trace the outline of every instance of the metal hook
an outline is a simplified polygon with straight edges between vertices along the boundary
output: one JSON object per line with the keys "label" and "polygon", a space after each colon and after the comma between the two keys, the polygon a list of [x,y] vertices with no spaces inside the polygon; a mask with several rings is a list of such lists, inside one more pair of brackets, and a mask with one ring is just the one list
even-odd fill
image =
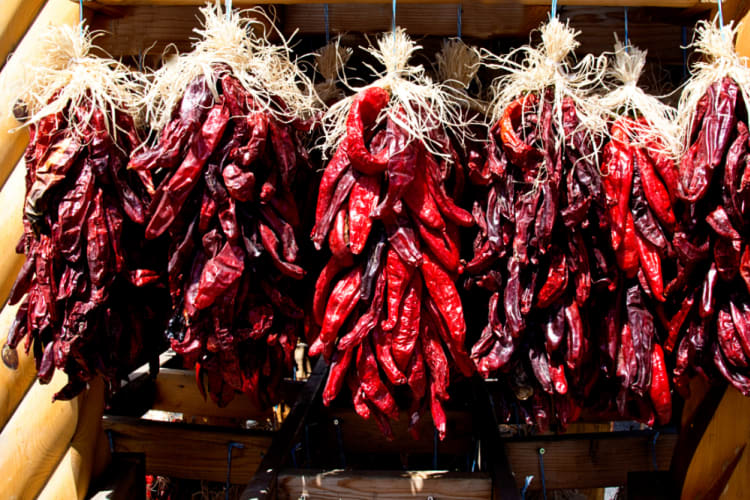
{"label": "metal hook", "polygon": [[329,6],[326,2],[323,7],[324,7],[324,15],[325,35],[326,43],[327,45],[330,41],[330,27],[329,10]]}
{"label": "metal hook", "polygon": [[630,39],[629,41],[628,19],[628,8],[626,5],[624,8],[624,27],[625,47],[626,53],[629,53]]}
{"label": "metal hook", "polygon": [[233,7],[232,0],[225,0],[225,15],[227,20],[231,20],[231,14]]}
{"label": "metal hook", "polygon": [[540,468],[540,477],[541,479],[543,496],[544,500],[547,500],[546,487],[545,475],[544,466],[543,456],[546,452],[545,448],[539,448],[538,453]]}
{"label": "metal hook", "polygon": [[552,0],[551,7],[550,15],[550,19],[557,17],[557,0]]}
{"label": "metal hook", "polygon": [[394,40],[395,43],[396,22],[396,20],[397,0],[392,0],[392,17],[391,30],[393,34]]}
{"label": "metal hook", "polygon": [[457,7],[457,37],[460,41],[462,38],[462,4],[459,3]]}
{"label": "metal hook", "polygon": [[229,500],[229,490],[231,486],[231,481],[230,483],[231,476],[231,472],[232,450],[235,448],[242,449],[244,448],[244,444],[236,442],[229,442],[228,445],[227,468],[227,474],[225,488],[225,500]]}
{"label": "metal hook", "polygon": [[341,468],[346,468],[346,460],[343,443],[343,439],[341,429],[340,420],[336,418],[332,421],[336,430],[337,440],[339,448],[340,462]]}
{"label": "metal hook", "polygon": [[81,33],[82,36],[83,34],[84,11],[83,1],[84,0],[79,0],[79,26]]}

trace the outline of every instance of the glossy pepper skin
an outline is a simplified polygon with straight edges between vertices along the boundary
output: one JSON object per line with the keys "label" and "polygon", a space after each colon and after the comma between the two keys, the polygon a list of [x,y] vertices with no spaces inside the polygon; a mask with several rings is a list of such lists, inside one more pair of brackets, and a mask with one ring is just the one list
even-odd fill
{"label": "glossy pepper skin", "polygon": [[[444,438],[446,430],[444,403],[448,398],[448,387],[455,376],[470,377],[475,369],[466,350],[466,329],[461,301],[455,282],[461,270],[459,226],[474,225],[472,214],[461,207],[453,195],[463,192],[466,159],[479,160],[438,123],[425,123],[425,134],[433,140],[430,148],[401,127],[406,110],[390,98],[387,90],[371,87],[355,95],[349,109],[346,134],[325,170],[320,185],[312,242],[320,249],[326,241],[332,256],[319,276],[313,303],[315,321],[321,328],[309,354],[321,354],[333,361],[323,401],[330,404],[346,380],[358,415],[374,418],[386,437],[393,435],[389,422],[399,417],[395,388],[399,386],[408,405],[410,432],[414,435],[424,412],[430,411],[439,436]],[[431,152],[433,147],[445,151],[445,159]]]}
{"label": "glossy pepper skin", "polygon": [[[301,221],[298,211],[307,209],[302,193],[311,171],[300,128],[274,115],[256,101],[226,67],[216,66],[215,91],[211,91],[201,76],[188,85],[177,110],[156,141],[129,159],[132,169],[153,173],[156,184],[147,219],[147,236],[157,241],[169,241],[171,253],[165,276],[171,299],[170,317],[166,330],[167,337],[187,366],[196,365],[199,389],[222,407],[239,393],[245,393],[256,406],[265,407],[277,401],[281,379],[291,370],[295,345],[303,327],[304,311],[298,304],[299,294],[294,284],[307,274],[300,264],[304,248],[296,243]],[[328,222],[332,225],[341,203],[333,209]]]}
{"label": "glossy pepper skin", "polygon": [[[33,348],[39,382],[48,384],[57,369],[66,372],[67,383],[54,395],[54,399],[72,399],[80,393],[94,377],[101,376],[113,390],[133,368],[164,347],[159,339],[167,306],[165,289],[159,287],[163,270],[155,255],[165,250],[161,246],[144,241],[142,225],[149,200],[150,176],[126,170],[127,152],[141,145],[132,118],[121,111],[84,99],[77,103],[67,103],[64,111],[46,116],[30,126],[30,141],[24,154],[26,166],[26,193],[23,212],[23,235],[16,249],[27,257],[9,295],[9,304],[20,303],[3,348],[3,359],[12,365],[13,351],[22,345],[27,353]],[[117,126],[118,134],[110,133]]]}

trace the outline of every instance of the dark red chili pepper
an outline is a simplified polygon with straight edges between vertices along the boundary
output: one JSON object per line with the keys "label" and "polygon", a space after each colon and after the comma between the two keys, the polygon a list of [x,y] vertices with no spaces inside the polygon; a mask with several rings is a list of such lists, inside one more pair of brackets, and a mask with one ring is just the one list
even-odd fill
{"label": "dark red chili pepper", "polygon": [[641,267],[647,279],[649,288],[655,299],[661,302],[665,301],[663,290],[662,272],[661,261],[658,253],[651,243],[644,238],[636,236],[636,240],[638,248],[638,253]]}
{"label": "dark red chili pepper", "polygon": [[723,308],[718,311],[717,320],[717,341],[723,354],[732,365],[739,368],[748,368],[748,359],[745,354],[743,348],[740,338],[735,328],[733,320],[728,308]]}
{"label": "dark red chili pepper", "polygon": [[374,176],[359,176],[356,181],[353,187],[350,195],[348,208],[349,212],[349,236],[351,253],[358,255],[361,253],[365,246],[372,227],[372,221],[370,214],[378,203],[380,192],[380,181],[378,177]]}
{"label": "dark red chili pepper", "polygon": [[375,155],[369,152],[365,144],[365,129],[373,124],[390,100],[389,92],[379,87],[368,87],[356,95],[352,103],[346,123],[346,137],[344,141],[344,147],[353,167],[364,174],[371,175],[381,173],[386,169],[390,152],[386,149]]}
{"label": "dark red chili pepper", "polygon": [[463,309],[460,298],[453,282],[445,271],[425,253],[421,267],[424,282],[428,292],[434,301],[442,316],[448,328],[455,345],[463,346],[466,332],[466,325],[464,320]]}
{"label": "dark red chili pepper", "polygon": [[323,324],[319,336],[311,346],[309,353],[311,357],[330,352],[339,330],[358,302],[362,271],[361,267],[356,267],[337,283],[332,292],[327,305]]}
{"label": "dark red chili pepper", "polygon": [[418,339],[420,324],[422,293],[421,279],[418,275],[414,275],[411,280],[403,296],[398,323],[393,331],[392,349],[394,361],[402,372],[408,372],[408,365]]}
{"label": "dark red chili pepper", "polygon": [[397,252],[391,247],[386,252],[386,264],[385,271],[387,278],[387,319],[383,321],[382,328],[388,332],[394,329],[399,319],[399,310],[401,306],[402,299],[406,291],[412,276],[412,269],[407,266],[400,258]]}
{"label": "dark red chili pepper", "polygon": [[200,172],[208,158],[217,146],[229,121],[229,112],[226,106],[217,104],[211,110],[188,154],[168,182],[161,185],[155,194],[153,215],[146,229],[146,237],[152,239],[157,237],[167,230],[177,216],[179,211],[198,180]]}
{"label": "dark red chili pepper", "polygon": [[668,377],[663,352],[660,345],[656,343],[653,350],[651,360],[652,369],[651,384],[649,390],[649,395],[654,407],[660,425],[665,425],[670,422],[672,413],[672,404]]}

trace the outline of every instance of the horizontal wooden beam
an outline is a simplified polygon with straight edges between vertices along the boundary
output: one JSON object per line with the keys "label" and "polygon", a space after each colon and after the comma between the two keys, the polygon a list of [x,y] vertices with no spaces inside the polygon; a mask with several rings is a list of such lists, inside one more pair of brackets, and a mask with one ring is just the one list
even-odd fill
{"label": "horizontal wooden beam", "polygon": [[541,489],[541,471],[539,457],[539,450],[544,449],[543,461],[546,485],[548,489],[570,488],[581,489],[623,485],[627,484],[627,475],[629,471],[668,470],[673,450],[679,436],[675,433],[661,433],[654,443],[654,433],[649,431],[586,434],[570,434],[550,436],[537,436],[531,439],[507,440],[505,448],[518,486],[522,487],[525,476],[533,475],[535,479],[531,482],[530,489]]}
{"label": "horizontal wooden beam", "polygon": [[404,472],[382,471],[351,471],[337,470],[322,472],[303,470],[284,471],[278,478],[277,499],[282,500],[296,500],[302,498],[326,499],[336,500],[342,498],[376,498],[386,500],[410,498],[436,498],[441,500],[486,499],[491,497],[491,481],[488,475],[480,473],[472,474],[453,473],[444,471],[408,471]]}
{"label": "horizontal wooden beam", "polygon": [[232,484],[244,484],[248,482],[260,463],[263,455],[270,445],[274,433],[266,431],[255,431],[189,424],[153,421],[131,417],[110,416],[103,416],[103,429],[111,436],[114,452],[137,453],[145,453],[147,473],[172,477],[218,481],[226,481],[228,445],[233,442],[242,444],[244,448],[234,448],[232,454],[231,480]]}
{"label": "horizontal wooden beam", "polygon": [[[627,471],[652,470],[655,456],[657,470],[668,470],[678,434],[664,430],[652,445],[654,433],[650,431],[567,434],[504,439],[505,451],[518,486],[522,487],[525,476],[532,475],[537,479],[531,484],[532,489],[541,487],[538,449],[545,448],[544,463],[547,488],[594,488],[627,484]],[[335,418],[339,421],[344,452],[348,454],[389,454],[393,453],[432,454],[434,444],[429,416],[424,417],[421,440],[415,440],[408,434],[406,414],[393,424],[395,439],[390,441],[385,440],[374,421],[360,418],[350,410],[338,409],[329,411],[326,416],[327,421]],[[447,410],[448,429],[445,441],[438,443],[438,454],[458,455],[471,452],[472,441],[471,416],[467,411]],[[335,434],[329,440],[335,440]]]}
{"label": "horizontal wooden beam", "polygon": [[[648,7],[688,8],[704,6],[709,9],[716,1],[698,0],[559,0],[558,5],[593,6],[615,6]],[[248,7],[261,4],[391,4],[391,0],[233,0],[234,7]],[[205,4],[205,0],[97,0],[93,1],[84,1],[84,4],[115,6],[131,6],[140,5],[163,6],[199,6]],[[398,4],[461,4],[465,5],[478,4],[492,4],[549,5],[549,1],[541,0],[482,0],[478,1],[462,0],[399,0]]]}
{"label": "horizontal wooden beam", "polygon": [[155,382],[155,397],[152,409],[180,413],[193,416],[235,418],[261,420],[271,415],[271,409],[259,409],[252,404],[249,398],[241,394],[237,394],[233,400],[225,407],[219,407],[209,399],[204,399],[197,386],[194,370],[187,370],[161,368]]}
{"label": "horizontal wooden beam", "polygon": [[[334,420],[338,424],[342,438],[344,453],[349,454],[377,454],[392,453],[431,454],[434,446],[433,425],[429,412],[423,416],[417,427],[420,439],[416,440],[408,431],[409,417],[408,412],[402,412],[398,421],[391,422],[394,438],[391,442],[383,436],[373,419],[364,420],[349,409],[329,409],[324,418],[328,431],[334,440],[336,430],[333,426]],[[469,413],[464,411],[446,410],[447,426],[446,438],[438,444],[438,453],[454,455],[465,454],[473,450],[473,437],[471,417]]]}

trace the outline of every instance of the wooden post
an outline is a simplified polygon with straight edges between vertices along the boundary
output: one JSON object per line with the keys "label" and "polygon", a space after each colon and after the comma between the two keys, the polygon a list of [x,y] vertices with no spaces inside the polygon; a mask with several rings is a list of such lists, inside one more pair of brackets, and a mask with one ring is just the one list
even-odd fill
{"label": "wooden post", "polygon": [[[3,211],[3,216],[0,220],[0,254],[2,258],[0,262],[0,303],[5,302],[9,294],[16,277],[23,264],[25,258],[23,254],[16,254],[15,248],[23,233],[22,214],[25,190],[25,166],[22,159],[14,169],[0,191],[0,205]],[[3,339],[7,330],[0,333]]]}
{"label": "wooden post", "polygon": [[[17,369],[10,369],[0,361],[0,430],[6,424],[31,385],[36,375],[35,363],[32,353],[27,354],[22,348],[17,350],[18,364]],[[15,317],[19,305],[11,306],[6,305],[0,313],[0,339],[4,339],[11,323]]]}
{"label": "wooden post", "polygon": [[5,61],[8,55],[17,44],[32,22],[45,2],[44,0],[4,0],[2,8],[0,11],[0,61]]}
{"label": "wooden post", "polygon": [[0,498],[31,499],[35,498],[65,453],[76,429],[81,401],[81,396],[69,401],[52,402],[53,395],[67,383],[68,379],[64,372],[56,371],[50,383],[45,386],[36,381],[0,434],[0,470],[4,471],[0,477]]}
{"label": "wooden post", "polygon": [[103,433],[100,420],[104,407],[104,384],[102,378],[98,377],[92,381],[83,401],[76,430],[70,446],[51,477],[38,497],[39,500],[82,500],[86,495],[92,475],[92,470],[97,437]]}
{"label": "wooden post", "polygon": [[78,5],[68,0],[49,0],[45,5],[9,60],[5,65],[0,76],[0,81],[4,82],[0,100],[0,183],[4,182],[20,158],[28,141],[28,133],[25,129],[14,133],[9,132],[20,125],[12,115],[14,86],[22,79],[30,63],[37,59],[39,55],[39,40],[43,33],[50,25],[77,24],[79,17]]}
{"label": "wooden post", "polygon": [[275,498],[276,481],[280,469],[284,461],[288,456],[301,431],[315,401],[322,390],[324,381],[328,371],[328,365],[321,357],[317,362],[314,369],[293,406],[288,416],[275,436],[268,450],[256,471],[255,475],[241,495],[242,500],[269,500]]}

